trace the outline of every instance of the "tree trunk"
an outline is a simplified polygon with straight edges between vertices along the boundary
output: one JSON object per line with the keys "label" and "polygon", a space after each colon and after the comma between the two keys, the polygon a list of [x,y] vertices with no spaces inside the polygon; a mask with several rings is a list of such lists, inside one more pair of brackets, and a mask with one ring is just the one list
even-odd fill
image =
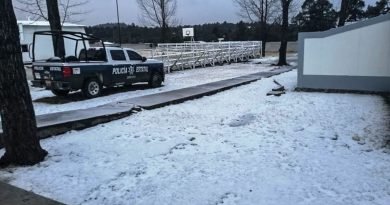
{"label": "tree trunk", "polygon": [[168,26],[167,24],[166,1],[164,0],[160,0],[161,14],[162,27],[161,28],[161,39],[162,43],[166,43],[167,41]]}
{"label": "tree trunk", "polygon": [[[47,7],[48,13],[48,18],[50,25],[51,31],[62,31],[61,21],[58,6],[58,1],[56,0],[46,0]],[[59,35],[52,38],[54,51],[55,56],[62,58],[66,57],[65,56],[65,50],[64,39]]]}
{"label": "tree trunk", "polygon": [[291,1],[292,0],[281,0],[282,8],[282,24],[281,41],[281,45],[279,51],[279,59],[278,66],[288,65],[287,62],[287,56],[286,58],[287,52],[287,45],[288,41],[287,37],[288,33],[288,27],[289,21],[288,23],[289,8]]}
{"label": "tree trunk", "polygon": [[265,57],[266,51],[266,45],[268,33],[267,28],[267,23],[265,22],[261,22],[261,32],[262,48],[262,57]]}
{"label": "tree trunk", "polygon": [[268,4],[268,0],[261,0],[260,5],[260,19],[261,31],[262,49],[262,57],[265,57],[266,53],[266,46],[268,30],[267,26]]}
{"label": "tree trunk", "polygon": [[0,113],[3,132],[3,141],[5,149],[5,154],[0,160],[0,166],[6,166],[10,164],[25,165],[32,165],[42,161],[48,153],[41,148],[37,134],[37,129],[34,111],[30,94],[27,82],[26,75],[22,59],[18,27],[12,4],[12,0],[2,0],[0,3],[0,89]]}
{"label": "tree trunk", "polygon": [[166,25],[165,24],[164,22],[163,25],[161,29],[161,41],[162,43],[166,43],[167,41],[167,37],[168,29]]}
{"label": "tree trunk", "polygon": [[341,7],[339,13],[339,18],[338,27],[341,27],[345,25],[345,22],[347,18],[349,12],[348,11],[349,3],[348,1],[350,0],[342,0],[341,5]]}

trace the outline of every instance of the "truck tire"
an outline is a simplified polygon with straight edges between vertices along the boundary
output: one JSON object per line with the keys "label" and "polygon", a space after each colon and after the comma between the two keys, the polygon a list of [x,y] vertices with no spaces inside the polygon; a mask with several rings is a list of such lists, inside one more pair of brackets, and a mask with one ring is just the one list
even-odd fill
{"label": "truck tire", "polygon": [[157,73],[153,73],[150,79],[149,84],[150,87],[153,88],[161,87],[162,83],[162,76],[161,74],[156,72]]}
{"label": "truck tire", "polygon": [[102,87],[101,83],[97,79],[93,78],[86,80],[82,89],[82,91],[83,95],[87,98],[93,98],[97,97],[101,95]]}
{"label": "truck tire", "polygon": [[63,90],[53,89],[51,90],[53,94],[57,96],[64,97],[68,95],[70,91],[68,90]]}

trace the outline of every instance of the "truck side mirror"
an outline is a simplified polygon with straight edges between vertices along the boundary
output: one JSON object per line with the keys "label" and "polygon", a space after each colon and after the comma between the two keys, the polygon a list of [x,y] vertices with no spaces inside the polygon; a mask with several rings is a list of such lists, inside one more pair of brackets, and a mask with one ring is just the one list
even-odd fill
{"label": "truck side mirror", "polygon": [[142,62],[146,62],[147,60],[147,58],[146,57],[142,57]]}

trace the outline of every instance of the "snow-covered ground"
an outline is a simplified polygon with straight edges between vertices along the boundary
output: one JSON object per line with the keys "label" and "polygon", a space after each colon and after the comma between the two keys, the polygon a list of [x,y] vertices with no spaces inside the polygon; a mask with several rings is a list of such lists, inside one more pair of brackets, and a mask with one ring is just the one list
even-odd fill
{"label": "snow-covered ground", "polygon": [[[296,84],[297,71],[292,71],[272,78],[263,80],[204,98],[150,111],[144,111],[124,119],[112,122],[82,131],[75,131],[42,141],[43,147],[49,151],[49,155],[45,161],[36,166],[21,168],[10,168],[0,171],[0,179],[20,187],[69,204],[179,204],[318,204],[331,205],[360,204],[387,204],[390,200],[390,162],[389,147],[384,148],[384,140],[390,138],[387,124],[389,120],[388,110],[382,98],[374,95],[306,93],[292,91]],[[266,93],[274,87],[273,79],[277,80],[288,88],[288,93],[280,97],[266,97]]]}
{"label": "snow-covered ground", "polygon": [[[70,102],[63,104],[50,104],[43,102],[34,102],[35,111],[37,115],[72,110],[94,107],[112,102],[134,97],[152,94],[189,87],[212,82],[241,76],[263,71],[274,69],[276,67],[267,64],[273,60],[273,58],[267,58],[259,60],[252,60],[256,63],[260,61],[265,62],[265,64],[241,63],[222,66],[203,68],[174,72],[166,75],[166,81],[163,87],[155,89],[150,89],[134,90],[110,95],[88,100]],[[32,99],[35,100],[47,97],[54,97],[54,95],[49,91],[43,89],[31,88]]]}

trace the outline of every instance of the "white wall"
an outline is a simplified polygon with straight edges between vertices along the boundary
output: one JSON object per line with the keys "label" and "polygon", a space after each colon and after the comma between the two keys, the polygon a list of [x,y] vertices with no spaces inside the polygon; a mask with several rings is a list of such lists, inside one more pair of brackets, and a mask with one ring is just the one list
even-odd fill
{"label": "white wall", "polygon": [[304,41],[304,50],[303,75],[318,75],[341,76],[361,76],[384,77],[390,77],[390,20],[375,24],[322,38],[306,38]]}
{"label": "white wall", "polygon": [[[42,59],[47,59],[54,56],[54,52],[51,37],[47,36],[39,36],[36,40],[36,44],[35,55],[37,60]],[[43,26],[23,25],[23,32],[20,32],[21,44],[25,44],[30,45],[33,41],[33,33],[37,31],[46,31],[50,30],[50,26]],[[67,56],[74,55],[75,47],[75,42],[65,39],[65,48]],[[85,33],[85,29],[82,27],[63,27],[63,30],[66,31],[81,32]],[[23,62],[32,62],[28,52],[23,52]],[[78,48],[78,54],[83,47],[82,43],[79,43]],[[88,41],[87,43],[86,47],[89,47]]]}

